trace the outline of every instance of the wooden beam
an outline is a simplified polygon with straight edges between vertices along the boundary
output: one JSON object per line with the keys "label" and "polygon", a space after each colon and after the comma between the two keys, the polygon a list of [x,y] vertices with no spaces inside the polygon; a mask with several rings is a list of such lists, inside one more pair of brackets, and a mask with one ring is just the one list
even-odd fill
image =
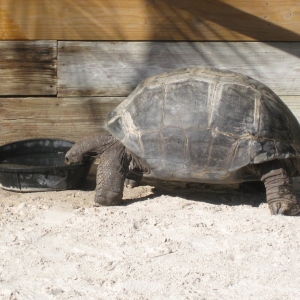
{"label": "wooden beam", "polygon": [[58,42],[58,93],[59,97],[76,96],[126,96],[144,79],[175,68],[194,67],[212,67],[231,70],[245,74],[263,82],[280,95],[300,95],[300,79],[298,69],[300,53],[300,43],[275,42],[267,44],[256,42],[232,42],[228,43],[218,42],[204,43],[200,42],[78,42]]}
{"label": "wooden beam", "polygon": [[61,138],[75,141],[82,137],[96,133],[105,132],[105,122],[108,112],[118,105],[124,98],[66,98],[57,98],[51,97],[49,98],[0,98],[0,126],[1,130],[0,145],[14,141],[35,138],[41,138],[45,137],[54,138]]}
{"label": "wooden beam", "polygon": [[273,0],[264,1],[258,0],[196,0],[97,0],[0,0],[0,40],[34,40],[38,39],[69,40],[125,40],[130,41],[135,40],[220,41],[300,41],[300,5],[298,0],[287,0],[283,1]]}
{"label": "wooden beam", "polygon": [[57,95],[57,41],[51,41],[19,42],[9,41],[2,41],[0,44],[0,95],[53,95]]}

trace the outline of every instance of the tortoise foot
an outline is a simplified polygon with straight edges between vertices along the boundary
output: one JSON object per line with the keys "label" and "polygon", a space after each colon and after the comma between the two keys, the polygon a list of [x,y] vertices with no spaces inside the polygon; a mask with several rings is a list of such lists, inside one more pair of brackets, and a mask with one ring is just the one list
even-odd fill
{"label": "tortoise foot", "polygon": [[106,191],[105,196],[103,195],[102,194],[100,190],[96,190],[95,199],[94,197],[95,206],[114,206],[120,204],[122,200],[122,194],[111,192],[113,191]]}
{"label": "tortoise foot", "polygon": [[294,216],[300,214],[300,206],[297,204],[289,202],[283,201],[277,201],[269,204],[269,208],[271,212],[272,215],[285,215]]}
{"label": "tortoise foot", "polygon": [[287,168],[284,166],[279,166],[274,163],[269,163],[266,168],[264,174],[261,178],[265,185],[266,189],[267,200],[272,215],[288,215],[292,216],[296,215],[300,213],[300,207],[297,201],[296,195],[293,188],[292,184],[292,180]]}

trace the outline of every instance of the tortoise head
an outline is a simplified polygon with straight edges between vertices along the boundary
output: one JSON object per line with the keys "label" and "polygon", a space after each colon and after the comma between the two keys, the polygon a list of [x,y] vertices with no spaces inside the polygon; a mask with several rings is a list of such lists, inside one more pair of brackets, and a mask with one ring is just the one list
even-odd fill
{"label": "tortoise head", "polygon": [[78,150],[78,148],[76,144],[66,153],[65,158],[65,164],[68,165],[74,164],[77,163],[82,163],[84,159],[82,153],[81,154]]}

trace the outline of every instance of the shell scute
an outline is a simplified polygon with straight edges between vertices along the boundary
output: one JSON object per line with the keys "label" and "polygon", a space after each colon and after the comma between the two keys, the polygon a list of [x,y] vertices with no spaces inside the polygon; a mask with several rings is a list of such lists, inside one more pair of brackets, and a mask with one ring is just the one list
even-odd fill
{"label": "shell scute", "polygon": [[157,153],[160,153],[161,151],[161,144],[160,135],[157,131],[155,132],[143,132],[140,137],[141,143],[143,148],[141,157],[144,157],[148,159],[156,159],[157,157]]}
{"label": "shell scute", "polygon": [[142,93],[138,95],[139,100],[134,102],[135,98],[128,104],[125,110],[124,115],[125,123],[131,127],[131,130],[142,132],[142,131],[159,130],[161,126],[163,111],[163,102],[165,91],[164,85],[160,85],[156,86],[150,86],[145,88]]}
{"label": "shell scute", "polygon": [[234,137],[219,133],[214,133],[213,138],[207,169],[207,170],[211,171],[224,170],[228,170],[235,150],[238,139]]}
{"label": "shell scute", "polygon": [[232,173],[249,164],[250,164],[251,160],[251,159],[252,139],[240,139],[234,153],[231,164],[229,170],[230,173]]}
{"label": "shell scute", "polygon": [[257,135],[259,114],[258,110],[260,98],[260,93],[249,87],[236,84],[220,84],[216,93],[212,115],[212,122],[210,127],[216,130],[228,133],[236,136],[251,135]]}
{"label": "shell scute", "polygon": [[258,135],[260,137],[265,137],[269,139],[276,139],[281,140],[292,141],[292,136],[289,127],[289,120],[291,113],[283,103],[277,101],[273,98],[262,95],[261,104],[260,119],[260,123]]}
{"label": "shell scute", "polygon": [[191,128],[193,129],[186,130],[187,141],[188,141],[187,145],[186,166],[192,170],[202,171],[206,169],[208,162],[213,138],[211,129],[204,129],[200,130],[195,128]]}
{"label": "shell scute", "polygon": [[165,126],[174,126],[178,121],[178,117],[180,117],[180,127],[185,128],[193,127],[204,128],[208,128],[208,120],[209,116],[207,112],[210,110],[213,88],[210,83],[202,81],[201,83],[194,80],[179,82],[167,84],[166,89],[164,115],[163,122]]}
{"label": "shell scute", "polygon": [[276,156],[276,149],[274,140],[259,139],[257,140],[253,140],[252,146],[251,148],[251,152],[250,157],[251,155],[251,161],[255,164],[260,163],[274,159]]}
{"label": "shell scute", "polygon": [[278,158],[282,159],[289,158],[297,157],[298,155],[297,151],[294,147],[293,144],[287,142],[281,141],[276,141],[275,144],[276,150],[277,148]]}
{"label": "shell scute", "polygon": [[185,134],[183,129],[174,127],[168,128],[169,127],[164,127],[161,132],[162,157],[162,159],[166,161],[179,163],[183,164],[185,160],[185,155],[186,141]]}

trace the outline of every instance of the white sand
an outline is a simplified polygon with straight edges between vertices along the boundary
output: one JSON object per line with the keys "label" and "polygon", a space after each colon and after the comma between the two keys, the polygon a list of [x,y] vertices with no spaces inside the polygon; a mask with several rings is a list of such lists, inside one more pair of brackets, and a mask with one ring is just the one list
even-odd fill
{"label": "white sand", "polygon": [[143,186],[132,190],[126,189],[125,198],[134,200],[124,201],[125,205],[114,207],[93,207],[94,191],[71,191],[19,194],[0,190],[0,229],[0,299],[149,299],[286,299],[300,299],[300,217],[271,216],[263,194],[250,194],[229,190],[224,190],[205,192],[194,189],[181,189],[173,187],[167,191],[153,190],[152,186]]}

